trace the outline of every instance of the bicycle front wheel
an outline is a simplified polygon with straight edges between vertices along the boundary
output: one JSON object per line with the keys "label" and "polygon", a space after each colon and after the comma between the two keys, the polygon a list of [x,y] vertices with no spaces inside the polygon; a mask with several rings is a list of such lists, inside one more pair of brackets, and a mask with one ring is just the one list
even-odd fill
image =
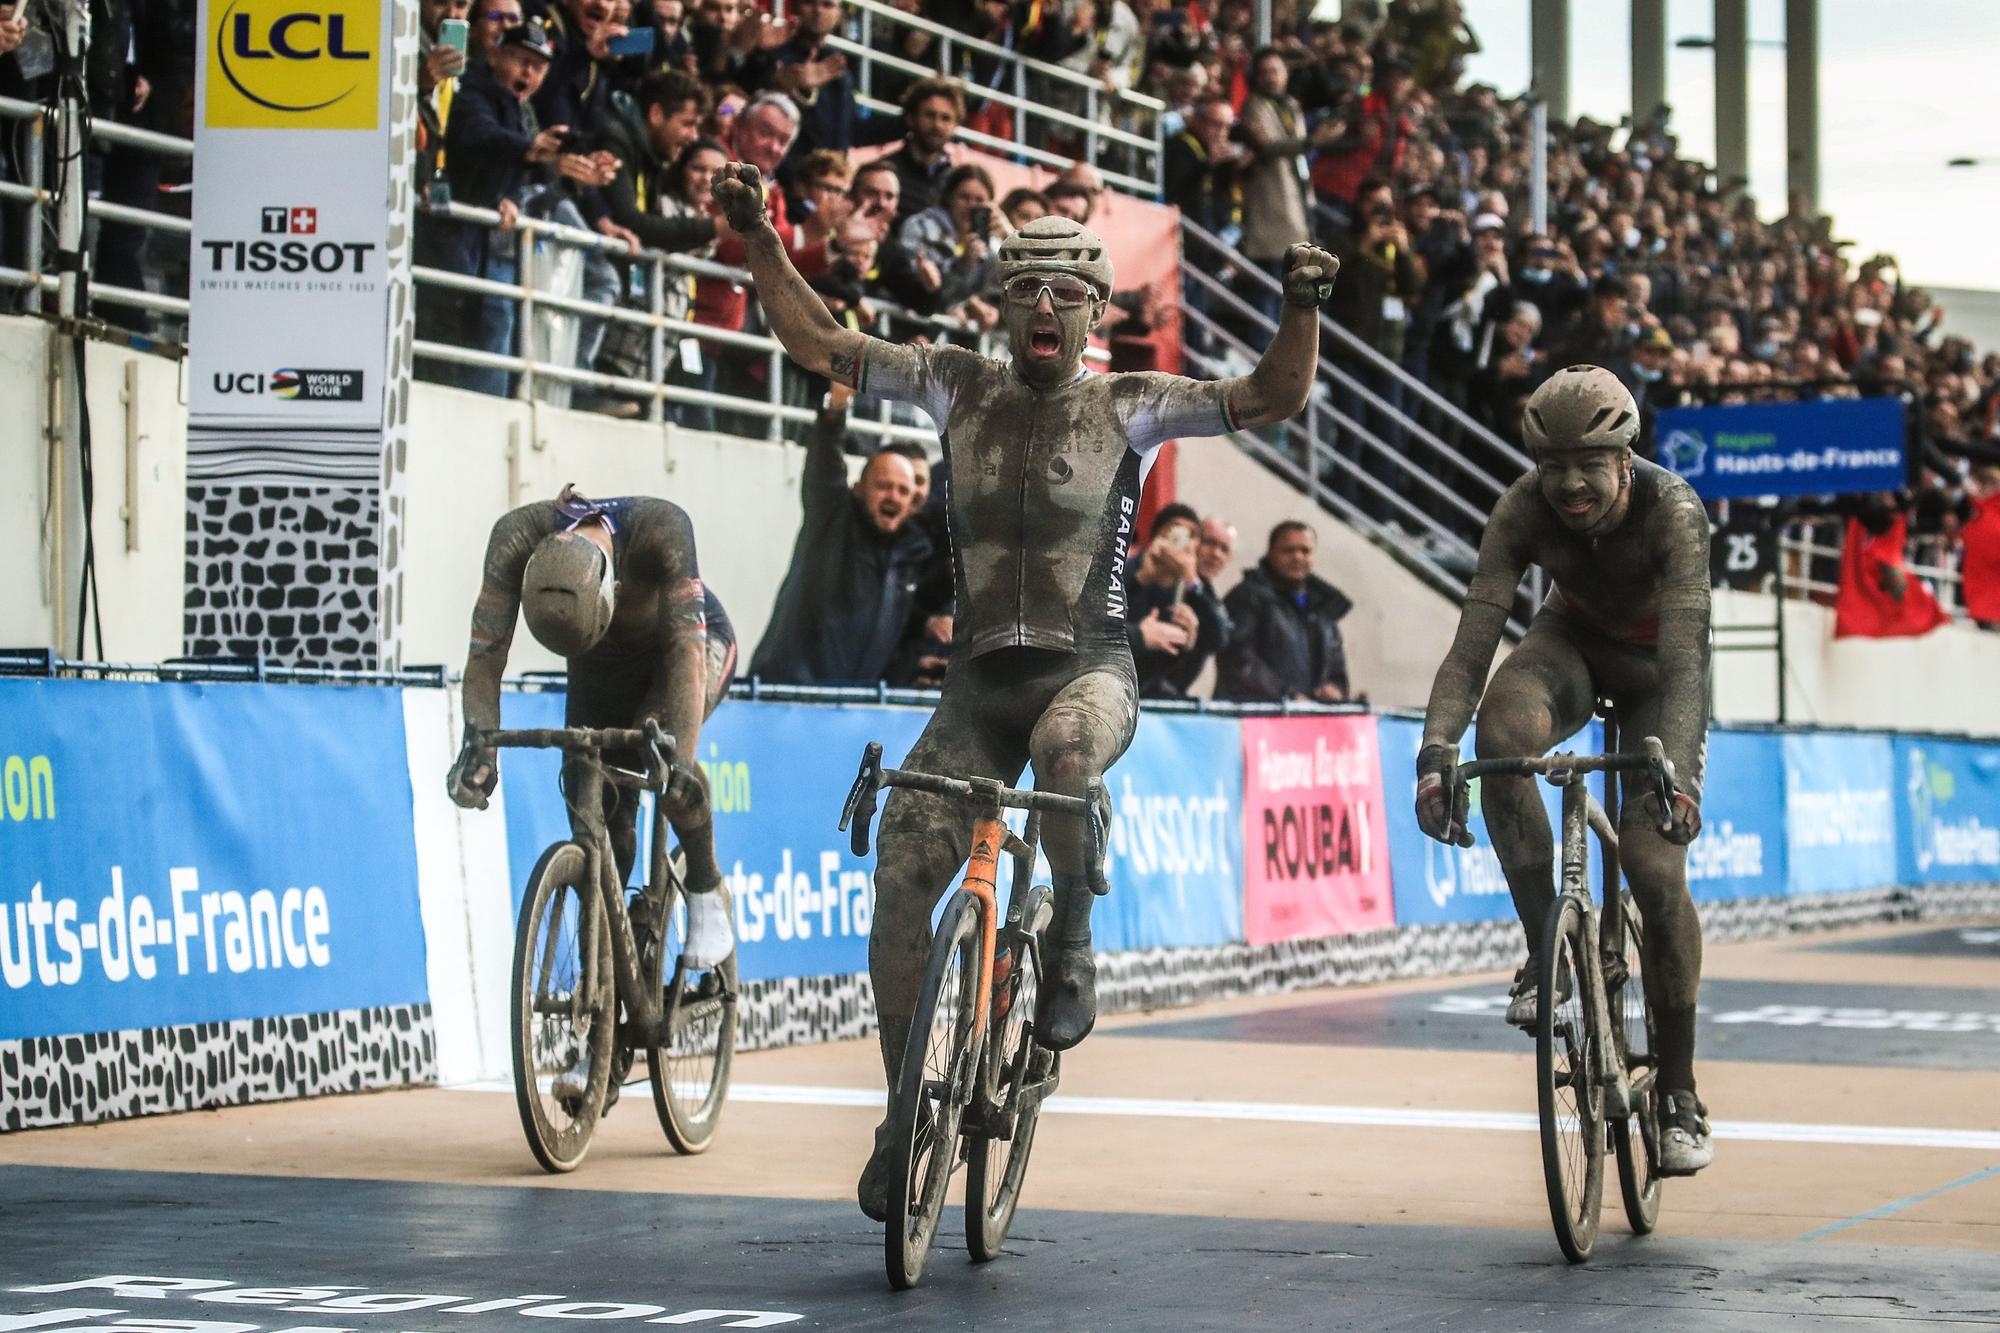
{"label": "bicycle front wheel", "polygon": [[1539,959],[1537,1046],[1538,1101],[1543,1168],[1552,1221],[1559,1244],[1572,1263],[1587,1259],[1594,1245],[1601,1203],[1605,1133],[1602,1110],[1602,1093],[1593,1072],[1594,1053],[1604,1034],[1596,1033],[1585,991],[1586,950],[1583,911],[1575,898],[1561,894],[1552,907]]}
{"label": "bicycle front wheel", "polygon": [[1037,1087],[1052,1078],[1056,1056],[1031,1038],[1030,1024],[1039,996],[1039,974],[1035,952],[1027,945],[1027,936],[1041,937],[1052,915],[1052,890],[1039,884],[1030,890],[1022,909],[1019,930],[995,966],[1006,969],[1004,980],[996,979],[985,1061],[993,1074],[989,1082],[994,1121],[1012,1126],[1010,1139],[967,1135],[966,1220],[968,1247],[975,1262],[986,1262],[999,1256],[1014,1215],[1032,1146],[1044,1089]]}
{"label": "bicycle front wheel", "polygon": [[610,995],[608,927],[599,896],[589,883],[588,857],[579,845],[568,841],[547,848],[530,875],[518,922],[511,990],[513,1061],[518,1110],[533,1155],[552,1174],[571,1171],[583,1160],[600,1114],[611,1073],[614,1026]]}
{"label": "bicycle front wheel", "polygon": [[1606,946],[1606,986],[1610,1012],[1636,1105],[1626,1123],[1612,1126],[1621,1195],[1628,1223],[1635,1234],[1649,1234],[1657,1224],[1663,1180],[1654,1169],[1660,1150],[1656,1058],[1652,1015],[1644,991],[1642,967],[1643,926],[1630,893],[1622,901],[1623,947]]}
{"label": "bicycle front wheel", "polygon": [[961,889],[946,907],[937,929],[924,984],[904,1054],[894,1108],[894,1131],[899,1149],[890,1184],[890,1207],[885,1236],[885,1260],[891,1286],[902,1291],[918,1283],[941,1217],[950,1180],[958,1159],[958,1128],[976,1066],[971,1039],[978,988],[980,903]]}
{"label": "bicycle front wheel", "polygon": [[672,1146],[683,1155],[699,1154],[712,1143],[727,1094],[737,1025],[737,967],[734,953],[714,968],[697,970],[679,967],[686,940],[685,859],[676,848],[663,898],[662,939],[645,974],[661,996],[668,1027],[662,1044],[649,1050],[649,1076],[659,1120]]}

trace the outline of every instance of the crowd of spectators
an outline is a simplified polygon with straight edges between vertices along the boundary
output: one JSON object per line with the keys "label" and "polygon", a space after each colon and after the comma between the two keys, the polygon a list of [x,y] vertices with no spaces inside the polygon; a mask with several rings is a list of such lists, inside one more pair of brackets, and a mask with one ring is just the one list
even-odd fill
{"label": "crowd of spectators", "polygon": [[[1138,89],[1164,102],[1162,197],[1241,251],[1244,272],[1222,273],[1251,306],[1271,310],[1276,292],[1248,270],[1273,271],[1289,242],[1309,232],[1344,260],[1334,315],[1356,339],[1511,440],[1525,396],[1552,370],[1583,359],[1609,366],[1635,391],[1650,456],[1657,410],[1680,402],[1891,393],[1907,397],[1925,429],[1922,484],[1890,499],[1919,539],[1950,545],[1990,490],[1968,468],[1991,461],[2000,412],[2000,352],[1980,356],[1886,254],[1863,259],[1799,198],[1768,219],[1742,186],[1681,155],[1669,122],[1551,125],[1547,230],[1529,225],[1530,105],[1462,77],[1477,41],[1455,0],[1276,0],[1271,44],[1256,46],[1252,0],[895,0],[897,9],[1095,79],[1107,95],[1086,99],[1075,85],[1030,82],[1037,104],[1150,131],[1114,90]],[[420,0],[419,197],[497,211],[501,229],[420,213],[418,262],[508,284],[518,279],[518,218],[543,216],[619,243],[536,268],[593,307],[661,308],[715,333],[671,341],[661,374],[669,383],[745,399],[769,394],[769,359],[730,340],[759,326],[754,294],[720,272],[668,273],[658,293],[624,245],[738,264],[742,245],[710,207],[709,180],[726,160],[753,162],[773,180],[770,213],[794,261],[841,319],[859,327],[887,316],[894,337],[970,337],[996,323],[992,255],[1011,228],[1049,211],[1087,220],[1105,183],[1086,161],[1043,190],[1000,193],[960,130],[1010,139],[1016,112],[985,93],[1014,88],[1006,63],[878,15],[867,31],[877,52],[939,71],[923,77],[878,65],[868,91],[897,111],[863,107],[858,64],[829,43],[864,31],[841,0],[791,0],[780,19],[750,0],[479,0]],[[88,74],[93,115],[186,135],[192,131],[193,0],[92,0],[97,33]],[[570,318],[562,337],[519,325],[514,301],[426,285],[418,301],[419,337],[503,355],[530,344],[535,355],[638,380],[650,369],[651,331],[626,321]],[[1174,657],[1172,677],[1212,653],[1229,679],[1214,588],[1187,576],[1183,521],[1133,552],[1141,599],[1171,593],[1134,621],[1141,660]],[[0,94],[37,100],[49,93],[54,5],[28,0],[0,17]],[[92,250],[99,282],[172,287],[172,265],[140,228],[104,224]],[[155,158],[112,150],[91,159],[101,197],[153,208],[186,206]],[[944,634],[903,634],[892,670],[934,678],[949,627],[914,597],[907,613]],[[1400,405],[1398,384],[1375,373],[1372,400],[1340,404],[1399,448],[1404,438],[1378,409]],[[490,393],[509,393],[514,377],[490,365],[436,363],[419,373]],[[763,417],[675,403],[681,422],[761,436]],[[941,559],[943,536],[935,500],[908,505],[898,550],[925,536]],[[1037,145],[1082,154],[1086,135],[1038,121]],[[1464,436],[1465,461],[1505,480],[1516,467]],[[615,393],[581,392],[578,405],[629,415],[640,405]],[[1099,151],[1104,166],[1149,173],[1152,165],[1116,143]],[[786,373],[785,401],[817,406],[825,387]],[[0,208],[0,255],[17,259],[20,212]],[[1329,355],[1370,375],[1370,358],[1339,343]],[[0,149],[0,174],[21,175],[12,145]],[[1394,453],[1370,465],[1393,485]]]}

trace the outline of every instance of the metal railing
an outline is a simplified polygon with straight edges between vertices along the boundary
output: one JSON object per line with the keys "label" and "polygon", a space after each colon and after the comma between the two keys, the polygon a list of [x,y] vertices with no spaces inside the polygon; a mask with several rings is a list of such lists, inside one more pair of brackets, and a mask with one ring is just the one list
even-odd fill
{"label": "metal railing", "polygon": [[[1323,351],[1317,380],[1304,413],[1270,433],[1240,432],[1238,445],[1298,486],[1317,504],[1360,531],[1445,595],[1463,600],[1487,517],[1513,478],[1495,475],[1492,466],[1528,470],[1528,457],[1329,318],[1321,316],[1322,346],[1340,348],[1345,361]],[[1199,256],[1182,261],[1184,352],[1190,366],[1217,378],[1254,363],[1261,352],[1245,343],[1242,330],[1267,346],[1277,323],[1222,274],[1240,274],[1252,288],[1278,296],[1278,280],[1211,234],[1183,219],[1183,233]],[[1538,568],[1532,572],[1521,614],[1541,604],[1545,579]],[[1516,634],[1525,627],[1524,613],[1509,623]],[[1475,447],[1491,467],[1470,456],[1467,446]]]}
{"label": "metal railing", "polygon": [[[56,272],[45,268],[44,233],[57,201],[55,191],[48,188],[45,175],[52,136],[61,119],[60,113],[35,103],[0,97],[0,132],[13,133],[16,126],[26,124],[27,136],[15,158],[24,178],[22,182],[0,181],[0,199],[29,206],[29,223],[23,230],[23,269],[0,265],[0,286],[54,292],[60,283]],[[96,142],[142,149],[170,159],[190,162],[193,152],[192,141],[107,121],[92,120],[90,132]],[[96,199],[88,207],[95,219],[188,237],[192,226],[186,218]],[[90,292],[94,302],[187,317],[187,300],[172,295],[94,283]]]}
{"label": "metal railing", "polygon": [[[530,400],[544,380],[644,399],[649,420],[660,421],[668,404],[703,407],[763,418],[769,438],[779,438],[785,423],[811,424],[819,413],[784,401],[785,352],[775,337],[717,327],[666,315],[664,301],[668,278],[707,278],[755,288],[748,271],[682,255],[629,247],[621,240],[523,214],[513,228],[526,239],[518,248],[517,280],[510,284],[418,265],[412,271],[419,289],[449,290],[516,302],[521,352],[505,355],[428,340],[414,342],[414,355],[437,362],[500,370],[520,376],[513,396]],[[528,333],[539,310],[641,327],[648,331],[645,380],[536,359]],[[537,265],[549,260],[539,243],[583,251],[600,251],[646,269],[649,309],[596,303],[536,288]],[[689,337],[764,358],[767,370],[764,399],[751,399],[667,382],[668,346]],[[992,335],[947,316],[925,316],[885,302],[873,302],[877,336],[887,333],[892,320],[922,325],[938,333],[970,340],[985,350]],[[848,430],[880,438],[935,442],[937,431],[895,421],[889,403],[880,402],[873,418],[850,414]],[[422,206],[420,213],[455,222],[497,228],[501,217],[496,211],[455,204]]]}
{"label": "metal railing", "polygon": [[[1838,577],[1846,519],[1834,517],[1796,518],[1782,528],[1778,548],[1783,577],[1776,580],[1778,594],[1797,600],[1832,600],[1839,591]],[[1941,608],[1957,620],[1966,618],[1962,573],[1956,564],[1957,554],[1946,537],[1919,536],[1909,539],[1907,573],[1925,585],[1937,599]]]}
{"label": "metal railing", "polygon": [[[899,108],[874,96],[875,71],[885,69],[909,76],[961,76],[960,55],[991,61],[1000,65],[1007,88],[966,81],[967,102],[994,102],[1012,113],[1013,138],[1004,139],[961,127],[956,137],[987,151],[1061,169],[1073,159],[1035,144],[1035,130],[1055,128],[1081,137],[1085,147],[1080,159],[1097,165],[1107,183],[1148,198],[1157,198],[1162,186],[1165,102],[1144,93],[1108,86],[1089,75],[1027,56],[877,0],[849,0],[856,15],[858,39],[833,36],[826,44],[858,61],[857,104],[875,114],[896,114]],[[936,64],[925,65],[876,48],[877,26],[903,27],[933,36]],[[1137,174],[1104,166],[1100,146],[1113,145],[1139,156],[1144,171]],[[1052,91],[1082,104],[1082,112],[1050,104]]]}

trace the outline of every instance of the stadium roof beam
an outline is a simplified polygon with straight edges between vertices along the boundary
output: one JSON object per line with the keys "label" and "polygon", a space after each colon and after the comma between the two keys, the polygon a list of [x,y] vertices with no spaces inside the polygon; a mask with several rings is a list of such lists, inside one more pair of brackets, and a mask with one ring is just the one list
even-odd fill
{"label": "stadium roof beam", "polygon": [[1530,19],[1531,93],[1546,106],[1550,117],[1560,123],[1570,120],[1569,95],[1569,0],[1531,0]]}

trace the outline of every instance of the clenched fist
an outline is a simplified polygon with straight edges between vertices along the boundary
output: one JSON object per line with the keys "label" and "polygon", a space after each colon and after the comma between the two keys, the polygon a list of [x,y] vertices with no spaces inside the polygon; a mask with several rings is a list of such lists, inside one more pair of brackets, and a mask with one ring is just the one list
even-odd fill
{"label": "clenched fist", "polygon": [[1331,297],[1340,261],[1327,251],[1305,243],[1292,245],[1287,251],[1283,281],[1284,295],[1288,304],[1305,309],[1315,309],[1326,303]]}
{"label": "clenched fist", "polygon": [[712,199],[731,229],[745,236],[767,222],[764,185],[759,169],[750,163],[727,163],[717,170],[711,185]]}

